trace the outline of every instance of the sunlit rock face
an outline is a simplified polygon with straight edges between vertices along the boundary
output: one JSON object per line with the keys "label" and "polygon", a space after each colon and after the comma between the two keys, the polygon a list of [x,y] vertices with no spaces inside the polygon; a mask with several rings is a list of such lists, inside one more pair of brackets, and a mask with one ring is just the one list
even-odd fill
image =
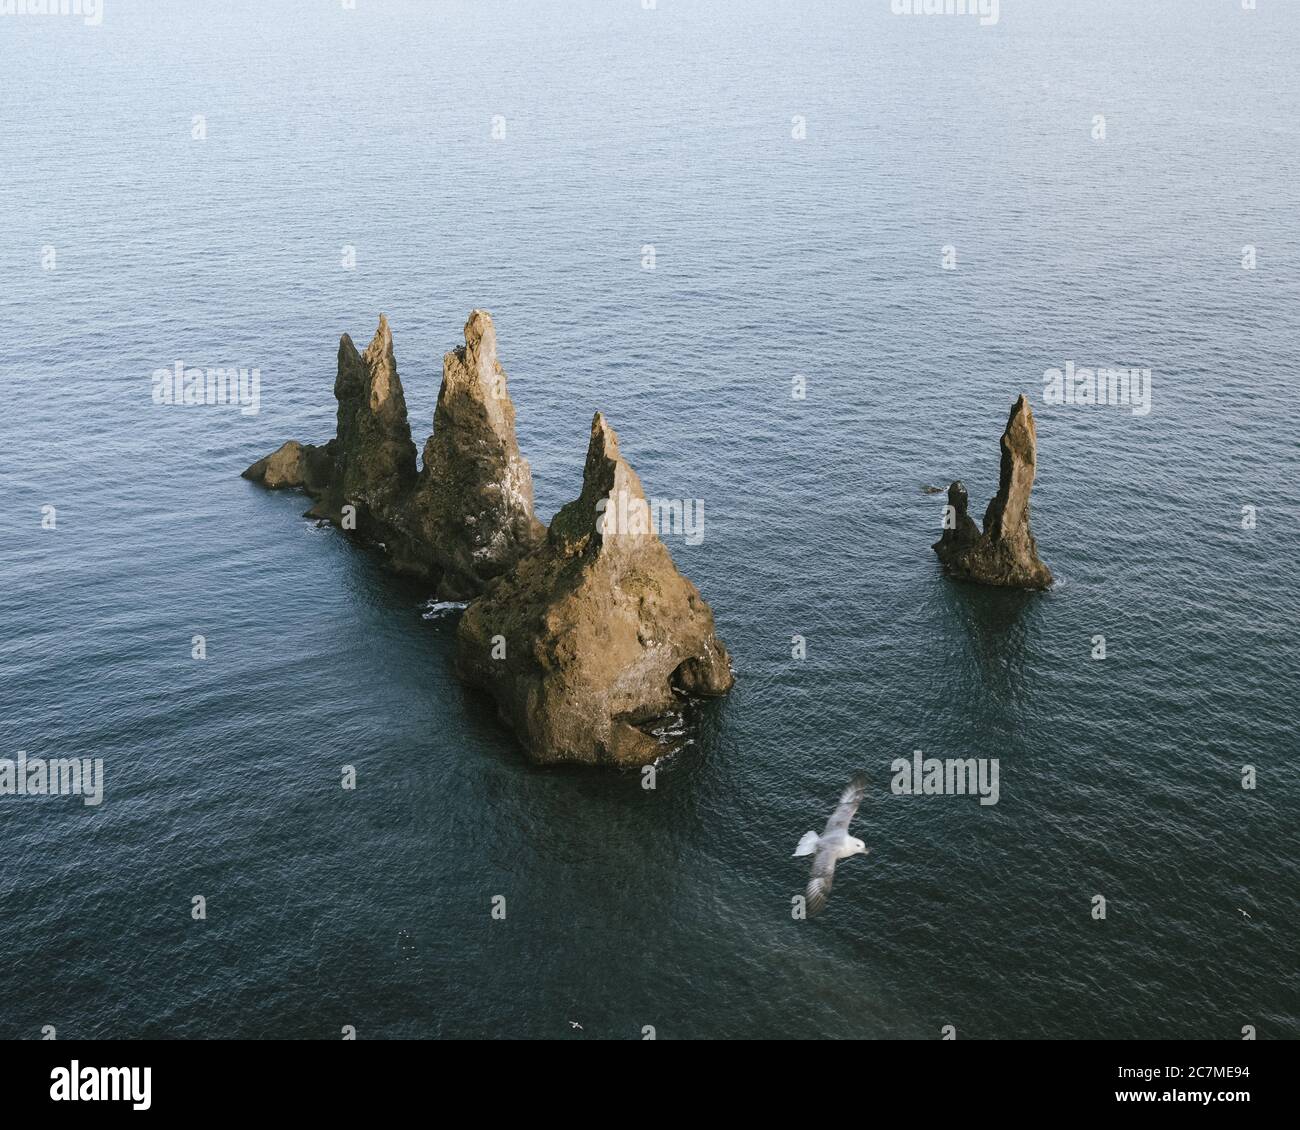
{"label": "sunlit rock face", "polygon": [[693,584],[678,572],[666,547],[653,530],[639,478],[620,454],[616,435],[599,413],[593,421],[581,495],[555,515],[544,545],[492,584],[465,612],[458,629],[457,672],[465,681],[493,695],[503,721],[513,730],[530,758],[539,763],[643,764],[665,752],[648,727],[689,696],[723,695],[734,683],[727,652],[715,632],[712,612]]}

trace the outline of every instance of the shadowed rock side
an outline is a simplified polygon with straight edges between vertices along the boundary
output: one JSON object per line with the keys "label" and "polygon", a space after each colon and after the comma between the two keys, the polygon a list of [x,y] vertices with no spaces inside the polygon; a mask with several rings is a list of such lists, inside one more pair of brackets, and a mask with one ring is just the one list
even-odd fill
{"label": "shadowed rock side", "polygon": [[1001,440],[1001,461],[999,489],[986,510],[982,533],[968,514],[968,493],[961,482],[951,483],[947,496],[954,520],[933,547],[947,573],[955,577],[984,584],[1033,589],[1047,588],[1053,581],[1051,572],[1039,558],[1029,522],[1029,499],[1036,470],[1036,428],[1027,397],[1021,395],[1013,406]]}
{"label": "shadowed rock side", "polygon": [[[364,353],[359,353],[348,335],[341,336],[334,392],[338,403],[336,438],[320,448],[291,441],[242,473],[272,489],[299,487],[317,500],[307,516],[324,518],[384,547],[393,568],[432,581],[443,599],[468,599],[542,540],[544,529],[534,518],[530,469],[519,453],[514,430],[514,412],[495,351],[495,333],[489,314],[474,310],[465,329],[466,346],[446,355],[433,435],[425,447],[425,466],[419,473],[387,319],[381,315],[378,330]],[[347,506],[354,508],[355,524],[345,521]]]}
{"label": "shadowed rock side", "polygon": [[334,393],[338,403],[333,472],[330,483],[310,514],[340,524],[342,507],[349,504],[356,508],[356,530],[363,536],[384,539],[389,518],[416,478],[416,450],[411,438],[404,395],[394,357],[392,339],[387,319],[381,314],[376,334],[363,354],[359,354],[347,333],[341,336]]}
{"label": "shadowed rock side", "polygon": [[593,421],[581,495],[555,515],[543,546],[495,582],[467,609],[458,627],[456,670],[465,681],[494,695],[500,713],[534,761],[635,765],[650,761],[665,751],[642,727],[670,710],[682,695],[720,695],[733,686],[728,653],[715,634],[712,612],[693,584],[678,572],[666,547],[651,529],[641,482],[620,454],[616,435],[598,412]]}

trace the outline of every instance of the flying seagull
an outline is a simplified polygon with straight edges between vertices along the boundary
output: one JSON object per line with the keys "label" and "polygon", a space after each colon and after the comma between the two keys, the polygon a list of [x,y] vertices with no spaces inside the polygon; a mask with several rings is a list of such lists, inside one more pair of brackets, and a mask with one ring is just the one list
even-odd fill
{"label": "flying seagull", "polygon": [[824,907],[831,890],[834,871],[837,861],[858,854],[867,854],[870,849],[860,840],[847,834],[848,828],[866,792],[867,782],[865,775],[859,773],[854,776],[841,795],[839,803],[828,820],[824,830],[820,836],[814,831],[806,832],[798,843],[794,857],[813,855],[811,877],[806,890],[807,907],[809,916],[816,914]]}

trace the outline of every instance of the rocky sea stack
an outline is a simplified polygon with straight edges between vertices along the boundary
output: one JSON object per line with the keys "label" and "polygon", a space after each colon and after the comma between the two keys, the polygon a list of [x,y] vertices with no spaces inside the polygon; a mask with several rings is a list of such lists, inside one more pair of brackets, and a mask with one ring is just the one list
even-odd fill
{"label": "rocky sea stack", "polygon": [[682,696],[723,695],[734,683],[727,652],[715,633],[712,612],[693,584],[678,572],[668,551],[652,529],[645,496],[637,475],[619,453],[617,435],[598,412],[593,421],[581,495],[554,516],[544,547],[520,562],[467,608],[458,629],[457,672],[464,680],[493,694],[501,715],[535,761],[636,765],[655,759],[664,749],[646,730],[648,724],[672,711]]}
{"label": "rocky sea stack", "polygon": [[299,487],[317,500],[307,515],[326,519],[381,547],[393,569],[431,581],[442,599],[463,600],[476,596],[488,579],[503,572],[541,541],[545,529],[534,517],[530,467],[519,451],[505,375],[496,357],[496,335],[489,313],[473,310],[465,328],[465,346],[446,355],[433,432],[426,445],[423,469],[419,470],[387,319],[381,315],[375,337],[361,354],[346,333],[341,337],[334,393],[338,402],[336,437],[322,448],[291,441],[242,473],[272,489]]}
{"label": "rocky sea stack", "polygon": [[985,584],[1028,589],[1044,589],[1053,583],[1052,573],[1039,557],[1029,521],[1029,500],[1036,469],[1036,428],[1028,399],[1021,394],[1013,406],[1001,440],[1001,463],[999,489],[985,511],[983,532],[968,514],[968,494],[962,482],[954,482],[949,486],[945,526],[941,538],[932,546],[946,571],[953,577]]}
{"label": "rocky sea stack", "polygon": [[514,406],[508,392],[506,375],[498,360],[495,329],[489,313],[475,309],[464,327],[465,345],[443,356],[443,378],[436,406],[432,433],[425,444],[422,469],[413,490],[398,510],[397,532],[388,547],[395,566],[418,574],[431,551],[439,572],[439,594],[443,599],[466,600],[478,594],[488,580],[504,572],[545,538],[545,527],[534,517],[531,466],[522,456],[516,439]]}
{"label": "rocky sea stack", "polygon": [[382,550],[394,569],[429,580],[440,599],[470,601],[458,629],[456,667],[462,679],[494,696],[500,714],[534,762],[638,765],[666,752],[648,728],[692,697],[722,695],[733,685],[728,653],[715,633],[712,612],[693,584],[679,573],[655,531],[640,480],[620,454],[616,435],[598,412],[593,421],[581,495],[557,513],[548,531],[534,516],[531,471],[516,442],[514,409],[498,357],[492,317],[476,309],[465,326],[465,345],[445,355],[433,429],[419,470],[388,324],[382,316],[375,337],[362,354],[344,334],[338,353],[336,437],[320,447],[290,441],[242,473],[271,489],[300,488],[316,500],[306,516],[325,518]]}

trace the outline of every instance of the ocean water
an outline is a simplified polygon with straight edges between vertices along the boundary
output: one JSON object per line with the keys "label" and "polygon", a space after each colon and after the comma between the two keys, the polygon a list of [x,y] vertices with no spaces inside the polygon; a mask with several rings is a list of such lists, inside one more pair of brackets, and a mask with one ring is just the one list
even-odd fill
{"label": "ocean water", "polygon": [[[97,27],[74,17],[0,16],[0,189],[4,537],[0,542],[0,756],[103,758],[105,798],[0,797],[0,1037],[337,1037],[348,1024],[362,1037],[756,1038],[1019,1038],[1299,1036],[1296,689],[1300,684],[1296,365],[1300,352],[1300,5],[1219,0],[1002,0],[999,21],[892,15],[887,0],[412,2],[107,2]],[[425,619],[429,592],[392,576],[337,532],[302,521],[303,497],[261,491],[238,472],[288,438],[329,438],[337,335],[366,341],[386,312],[418,443],[428,434],[443,356],[474,306],[493,311],[543,519],[577,494],[591,413],[605,411],[651,495],[705,501],[705,539],[669,548],[710,602],[736,665],[736,690],[692,720],[691,743],[661,766],[653,792],[633,773],[536,769],[451,671],[456,611]],[[919,488],[963,478],[979,515],[997,482],[999,433],[1017,393],[1031,396],[1040,440],[1032,525],[1059,583],[1045,595],[980,590],[943,579],[931,551],[943,500]],[[823,916],[791,919],[807,870],[790,852],[859,768],[872,785],[853,827],[873,852],[842,864]],[[1000,801],[893,795],[890,763],[919,748],[928,756],[999,758]],[[260,410],[153,404],[150,374],[175,363],[260,369]],[[1152,410],[1044,403],[1042,374],[1067,363],[1152,369]]]}

